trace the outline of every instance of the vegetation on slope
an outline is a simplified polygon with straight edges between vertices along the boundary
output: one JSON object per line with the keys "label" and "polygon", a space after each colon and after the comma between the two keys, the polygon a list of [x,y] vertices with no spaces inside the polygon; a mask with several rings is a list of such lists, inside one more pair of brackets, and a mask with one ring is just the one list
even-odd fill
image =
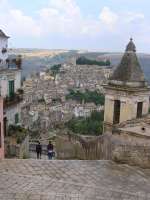
{"label": "vegetation on slope", "polygon": [[92,60],[88,59],[85,57],[80,57],[76,60],[76,64],[79,65],[91,65],[106,66],[110,66],[111,64],[109,60],[103,61]]}
{"label": "vegetation on slope", "polygon": [[53,76],[57,76],[55,75],[58,74],[60,70],[61,66],[61,64],[57,64],[59,65],[54,65],[51,67],[51,71]]}
{"label": "vegetation on slope", "polygon": [[69,93],[66,97],[66,99],[70,99],[75,100],[81,103],[84,101],[86,103],[90,103],[92,102],[96,104],[94,105],[104,105],[104,95],[97,91],[91,91],[87,90],[83,93],[79,91],[80,90],[74,91],[72,88],[70,91],[69,89]]}
{"label": "vegetation on slope", "polygon": [[66,123],[67,128],[73,132],[77,134],[88,135],[101,135],[103,132],[103,118],[104,114],[103,112],[93,111],[90,117],[85,118],[81,117],[71,119],[70,121]]}

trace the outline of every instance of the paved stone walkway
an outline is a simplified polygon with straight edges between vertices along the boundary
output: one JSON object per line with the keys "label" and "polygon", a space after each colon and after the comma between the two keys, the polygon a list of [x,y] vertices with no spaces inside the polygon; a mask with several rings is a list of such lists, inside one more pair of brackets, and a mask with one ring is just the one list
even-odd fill
{"label": "paved stone walkway", "polygon": [[[37,155],[36,152],[30,152],[29,157],[31,159],[37,159]],[[42,153],[41,159],[44,160],[48,160],[48,156],[43,154]]]}
{"label": "paved stone walkway", "polygon": [[150,200],[150,170],[143,170],[138,168],[132,167],[125,165],[118,165],[112,162],[108,161],[61,161],[55,160],[51,161],[43,160],[4,160],[0,162],[0,200]]}

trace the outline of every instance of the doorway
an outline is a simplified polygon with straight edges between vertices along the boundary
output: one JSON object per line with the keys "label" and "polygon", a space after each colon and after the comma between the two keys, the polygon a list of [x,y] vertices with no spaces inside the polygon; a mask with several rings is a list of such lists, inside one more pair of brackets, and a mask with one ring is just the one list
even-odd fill
{"label": "doorway", "polygon": [[144,102],[138,102],[137,105],[137,118],[141,118],[142,117],[143,103]]}
{"label": "doorway", "polygon": [[4,136],[7,136],[7,117],[4,117]]}
{"label": "doorway", "polygon": [[114,103],[114,113],[113,120],[113,124],[118,124],[120,121],[120,110],[121,104],[120,100],[115,100]]}

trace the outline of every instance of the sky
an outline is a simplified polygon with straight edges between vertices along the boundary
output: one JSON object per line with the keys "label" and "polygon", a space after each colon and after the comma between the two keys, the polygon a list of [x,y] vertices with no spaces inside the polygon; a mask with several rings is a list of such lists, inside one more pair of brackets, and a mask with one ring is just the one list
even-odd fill
{"label": "sky", "polygon": [[150,14],[149,10],[150,6],[150,0],[0,0],[0,27],[6,34],[10,36],[9,43],[9,48],[33,48],[56,49],[79,49],[88,50],[105,51],[118,52],[123,51],[131,36],[133,38],[139,52],[143,52],[150,53]]}

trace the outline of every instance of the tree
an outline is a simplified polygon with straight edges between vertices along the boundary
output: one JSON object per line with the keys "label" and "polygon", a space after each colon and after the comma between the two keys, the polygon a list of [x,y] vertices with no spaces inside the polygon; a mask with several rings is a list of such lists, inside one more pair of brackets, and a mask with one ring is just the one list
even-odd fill
{"label": "tree", "polygon": [[58,74],[60,70],[61,66],[61,64],[57,64],[59,65],[54,65],[51,67],[51,71],[53,76],[57,76],[55,75]]}
{"label": "tree", "polygon": [[77,90],[78,91],[70,90],[69,89],[69,93],[70,94],[66,95],[66,99],[70,99],[75,100],[81,103],[83,100],[86,103],[88,103],[92,102],[96,104],[94,105],[104,105],[104,99],[105,101],[104,95],[97,91],[91,91],[87,90],[83,93]]}
{"label": "tree", "polygon": [[106,66],[110,66],[111,65],[110,60],[102,61],[92,60],[85,58],[87,57],[81,56],[83,57],[80,57],[76,60],[76,64],[79,65],[91,65]]}
{"label": "tree", "polygon": [[66,123],[66,126],[73,132],[77,134],[88,135],[101,135],[103,132],[103,112],[101,112],[93,111],[90,117],[86,118],[80,117],[71,119],[70,121]]}

